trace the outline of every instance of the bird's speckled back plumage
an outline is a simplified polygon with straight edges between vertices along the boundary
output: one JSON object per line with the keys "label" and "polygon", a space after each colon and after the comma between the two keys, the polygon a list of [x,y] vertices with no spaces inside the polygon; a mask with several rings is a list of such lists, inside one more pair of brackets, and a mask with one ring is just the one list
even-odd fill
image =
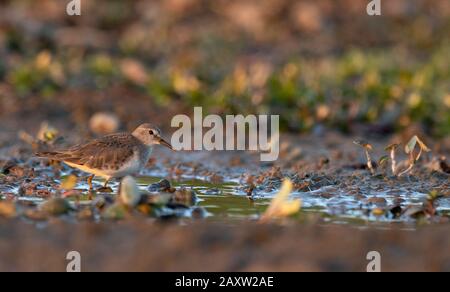
{"label": "bird's speckled back plumage", "polygon": [[94,169],[118,169],[128,161],[137,152],[141,160],[145,160],[151,150],[151,148],[145,145],[135,137],[128,133],[118,133],[105,136],[91,141],[85,144],[80,144],[65,150],[37,153],[36,155],[40,157],[44,157],[56,160],[84,166]]}

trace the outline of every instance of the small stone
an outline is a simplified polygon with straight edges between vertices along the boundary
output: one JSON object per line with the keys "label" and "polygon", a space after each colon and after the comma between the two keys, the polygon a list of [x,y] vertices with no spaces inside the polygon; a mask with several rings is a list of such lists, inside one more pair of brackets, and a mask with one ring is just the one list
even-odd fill
{"label": "small stone", "polygon": [[193,219],[201,219],[205,218],[207,214],[206,210],[202,207],[196,207],[192,209],[191,215]]}
{"label": "small stone", "polygon": [[158,182],[148,186],[148,190],[151,192],[171,192],[172,188],[170,183],[168,180],[164,179]]}
{"label": "small stone", "polygon": [[116,203],[106,208],[102,214],[101,213],[102,218],[106,219],[115,220],[119,220],[124,219],[127,213],[126,206],[125,206],[122,204]]}
{"label": "small stone", "polygon": [[197,199],[196,195],[194,191],[190,189],[186,189],[182,188],[184,189],[177,190],[172,198],[171,202],[173,203],[177,203],[182,204],[188,206],[194,205],[196,203]]}
{"label": "small stone", "polygon": [[208,189],[205,193],[205,195],[214,196],[221,195],[222,193],[222,191],[220,189],[216,188],[211,188],[213,189]]}
{"label": "small stone", "polygon": [[406,217],[410,217],[414,219],[419,219],[425,217],[426,215],[423,209],[423,207],[411,206],[409,207],[408,207],[404,213],[404,214]]}
{"label": "small stone", "polygon": [[388,204],[387,203],[386,199],[378,197],[373,197],[366,200],[367,205],[368,204],[372,204],[375,205],[379,207],[384,207]]}
{"label": "small stone", "polygon": [[119,196],[122,203],[129,207],[133,208],[140,202],[141,198],[141,193],[136,182],[133,177],[129,176],[126,176],[121,182],[121,184],[119,190]]}
{"label": "small stone", "polygon": [[391,214],[395,217],[393,218],[399,218],[401,215],[403,210],[402,210],[401,206],[397,206],[399,205],[392,207],[390,210]]}
{"label": "small stone", "polygon": [[99,209],[101,209],[105,207],[106,205],[106,200],[103,196],[99,196],[97,197],[92,201],[92,205]]}
{"label": "small stone", "polygon": [[144,194],[141,200],[142,205],[143,204],[147,204],[152,205],[158,207],[166,206],[170,201],[172,199],[173,195],[165,193],[161,194]]}
{"label": "small stone", "polygon": [[69,212],[72,209],[68,201],[64,199],[60,198],[54,198],[46,201],[39,206],[40,210],[50,215],[56,216],[65,214]]}
{"label": "small stone", "polygon": [[77,218],[80,220],[88,220],[93,219],[94,215],[94,214],[91,208],[89,207],[87,208],[82,208],[77,214]]}
{"label": "small stone", "polygon": [[93,200],[92,205],[93,206],[98,209],[100,210],[104,208],[109,205],[113,204],[115,200],[114,199],[112,196],[106,195],[100,195],[102,196],[98,196]]}

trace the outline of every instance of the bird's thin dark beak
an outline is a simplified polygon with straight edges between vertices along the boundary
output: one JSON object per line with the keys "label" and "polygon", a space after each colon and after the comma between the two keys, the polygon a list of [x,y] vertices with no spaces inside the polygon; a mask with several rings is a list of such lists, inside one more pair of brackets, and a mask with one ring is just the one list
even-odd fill
{"label": "bird's thin dark beak", "polygon": [[160,138],[160,145],[162,145],[172,150],[174,150],[171,144],[163,139],[164,138]]}

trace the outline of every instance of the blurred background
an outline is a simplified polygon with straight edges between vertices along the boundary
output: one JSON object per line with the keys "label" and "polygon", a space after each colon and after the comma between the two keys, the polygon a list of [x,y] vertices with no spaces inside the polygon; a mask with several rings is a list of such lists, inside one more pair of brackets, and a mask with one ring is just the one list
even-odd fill
{"label": "blurred background", "polygon": [[143,121],[151,121],[167,128],[173,115],[181,113],[192,114],[192,106],[204,106],[204,113],[235,114],[280,114],[283,131],[298,133],[320,133],[329,129],[351,134],[372,133],[384,135],[412,128],[437,138],[450,135],[450,1],[436,0],[396,0],[382,1],[382,16],[368,16],[365,11],[369,0],[214,0],[160,0],[138,1],[100,0],[93,1],[81,0],[82,16],[67,16],[66,11],[67,0],[0,0],[0,113],[1,131],[38,127],[43,119],[67,128],[85,129],[92,115],[98,112],[112,112],[122,124],[121,128],[130,128]]}

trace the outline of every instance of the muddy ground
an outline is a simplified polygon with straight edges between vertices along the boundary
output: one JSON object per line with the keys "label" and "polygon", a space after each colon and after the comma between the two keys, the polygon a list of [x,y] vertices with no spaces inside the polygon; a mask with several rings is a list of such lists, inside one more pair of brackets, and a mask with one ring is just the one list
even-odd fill
{"label": "muddy ground", "polygon": [[414,231],[397,228],[386,229],[368,228],[357,228],[349,226],[292,225],[286,226],[246,223],[235,225],[212,223],[199,223],[182,226],[175,224],[162,224],[139,221],[93,224],[88,223],[76,224],[65,223],[57,220],[47,228],[42,229],[22,222],[2,220],[0,227],[0,271],[65,271],[67,263],[65,256],[70,251],[75,250],[81,253],[83,271],[366,271],[367,261],[366,256],[369,251],[378,251],[382,255],[382,271],[450,271],[450,246],[449,226],[431,226]]}
{"label": "muddy ground", "polygon": [[[200,200],[193,203],[185,203],[188,213],[174,213],[162,216],[146,213],[140,209],[120,218],[103,218],[101,209],[96,208],[98,198],[110,198],[106,204],[113,202],[117,192],[118,182],[113,182],[113,194],[94,193],[94,199],[86,196],[85,174],[33,157],[33,147],[11,134],[2,152],[4,166],[9,164],[9,172],[2,174],[2,187],[3,202],[15,202],[18,212],[9,219],[0,219],[0,271],[62,271],[67,263],[65,256],[68,251],[75,250],[82,253],[83,271],[365,271],[368,262],[365,258],[368,252],[374,250],[382,254],[383,271],[450,271],[449,240],[449,175],[441,158],[449,153],[448,140],[430,144],[435,152],[421,160],[412,173],[404,178],[396,178],[389,174],[389,169],[377,168],[378,177],[373,177],[365,165],[364,154],[352,142],[355,138],[331,132],[315,135],[283,135],[280,158],[276,163],[259,163],[259,153],[237,152],[194,152],[174,153],[158,148],[155,155],[141,175],[140,186],[144,191],[154,181],[146,178],[167,178],[177,188],[184,182],[195,190]],[[279,188],[284,177],[292,177],[296,190],[292,196],[303,199],[303,209],[300,214],[289,219],[277,220],[264,224],[257,220]],[[68,198],[75,208],[67,213],[42,213],[39,207],[42,203],[65,195],[60,189],[61,180],[70,173],[79,177],[75,190],[71,190],[82,199]],[[374,159],[382,155],[384,146],[393,141],[402,141],[402,135],[387,139],[373,139]],[[426,194],[437,191],[441,196],[430,204]],[[65,143],[70,144],[77,135],[66,135]],[[37,129],[30,127],[25,130],[33,134]],[[406,158],[399,155],[399,162]],[[225,192],[221,196],[214,192]]]}

